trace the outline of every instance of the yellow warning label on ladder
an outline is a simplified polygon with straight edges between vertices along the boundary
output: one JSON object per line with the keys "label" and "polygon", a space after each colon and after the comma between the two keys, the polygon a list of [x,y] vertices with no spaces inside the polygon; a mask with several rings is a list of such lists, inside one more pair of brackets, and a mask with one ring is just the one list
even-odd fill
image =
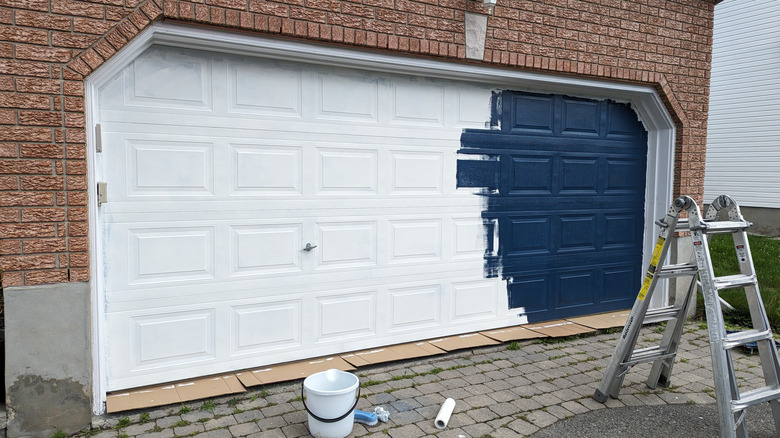
{"label": "yellow warning label on ladder", "polygon": [[647,272],[642,286],[639,293],[638,298],[641,301],[643,301],[649,289],[653,279],[656,269],[660,260],[661,253],[664,245],[665,240],[663,237],[659,237],[653,252],[649,267]]}

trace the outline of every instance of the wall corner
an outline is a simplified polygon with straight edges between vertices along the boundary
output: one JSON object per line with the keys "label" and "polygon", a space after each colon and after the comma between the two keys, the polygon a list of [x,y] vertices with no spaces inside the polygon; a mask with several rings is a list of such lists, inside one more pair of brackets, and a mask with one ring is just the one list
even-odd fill
{"label": "wall corner", "polygon": [[90,425],[92,414],[91,291],[88,283],[62,283],[53,285],[10,287],[4,289],[6,337],[6,367],[5,378],[8,419],[6,432],[8,437],[51,437],[57,429],[70,434]]}

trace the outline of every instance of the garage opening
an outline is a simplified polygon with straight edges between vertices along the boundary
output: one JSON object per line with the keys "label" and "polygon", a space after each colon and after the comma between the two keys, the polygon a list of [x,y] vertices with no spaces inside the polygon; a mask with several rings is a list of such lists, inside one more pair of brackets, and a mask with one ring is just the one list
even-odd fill
{"label": "garage opening", "polygon": [[[663,214],[671,199],[675,126],[652,87],[557,77],[306,44],[155,22],[87,79],[88,122],[97,129],[88,130],[90,183],[105,188],[106,199],[90,198],[94,325],[95,398],[98,411],[106,392],[389,344],[520,324],[542,308],[509,291],[505,279],[485,275],[485,254],[495,249],[487,226],[500,215],[485,216],[485,199],[476,188],[457,188],[457,170],[461,147],[491,123],[492,94],[501,90],[523,89],[583,98],[630,102],[648,131],[643,214],[637,228]],[[641,246],[652,249],[652,236],[644,235]],[[588,221],[572,221],[575,229]]]}

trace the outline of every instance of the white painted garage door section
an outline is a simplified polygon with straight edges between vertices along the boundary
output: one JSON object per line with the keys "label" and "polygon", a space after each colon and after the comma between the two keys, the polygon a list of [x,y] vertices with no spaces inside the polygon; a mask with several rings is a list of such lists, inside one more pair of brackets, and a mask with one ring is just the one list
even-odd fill
{"label": "white painted garage door section", "polygon": [[108,391],[503,325],[514,320],[507,313],[506,287],[500,280],[483,278],[485,241],[481,215],[483,198],[455,188],[456,158],[462,128],[482,128],[489,117],[491,88],[477,84],[391,75],[155,46],[148,50],[98,90],[99,120],[102,132],[102,152],[96,155],[96,177],[108,185],[108,202],[99,207],[99,284],[105,299],[103,340]]}

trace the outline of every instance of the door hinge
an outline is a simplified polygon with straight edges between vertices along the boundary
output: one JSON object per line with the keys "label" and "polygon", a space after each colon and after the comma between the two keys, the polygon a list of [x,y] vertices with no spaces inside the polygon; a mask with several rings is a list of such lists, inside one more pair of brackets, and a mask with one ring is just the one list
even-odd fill
{"label": "door hinge", "polygon": [[95,144],[96,152],[98,153],[102,153],[102,139],[101,130],[101,126],[99,123],[95,125]]}
{"label": "door hinge", "polygon": [[97,185],[97,198],[98,206],[100,206],[105,203],[107,202],[107,183],[105,182],[98,182]]}

